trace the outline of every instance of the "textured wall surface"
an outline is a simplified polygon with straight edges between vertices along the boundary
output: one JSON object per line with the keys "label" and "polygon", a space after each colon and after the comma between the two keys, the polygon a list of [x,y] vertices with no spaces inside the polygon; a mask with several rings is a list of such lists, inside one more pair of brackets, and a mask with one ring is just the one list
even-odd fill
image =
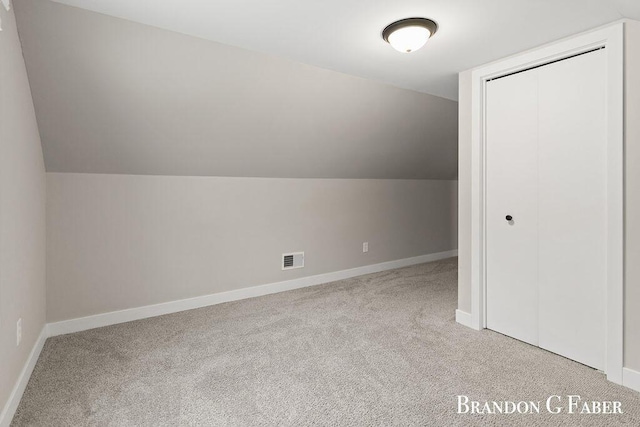
{"label": "textured wall surface", "polygon": [[625,252],[625,366],[640,372],[640,119],[640,58],[640,22],[635,21],[626,23],[626,56],[625,60],[626,68],[625,72],[626,78],[626,130],[626,164],[625,215],[626,219]]}
{"label": "textured wall surface", "polygon": [[[42,153],[30,90],[17,32],[13,10],[8,12],[0,4],[0,16],[2,20],[2,30],[0,34],[0,411],[4,407],[18,377],[45,323],[45,176]],[[16,347],[16,322],[22,317],[22,343]]]}
{"label": "textured wall surface", "polygon": [[458,309],[467,313],[471,313],[471,182],[471,71],[466,71],[459,74],[459,137],[458,160],[458,230],[459,248],[458,277],[459,282],[458,301]]}
{"label": "textured wall surface", "polygon": [[[48,277],[47,310],[49,322],[209,294],[449,250],[456,248],[456,182],[421,180],[353,180],[182,177],[47,173],[47,273]],[[281,253],[305,251],[305,268],[296,270],[281,271]],[[362,242],[369,242],[369,253],[362,253]]]}

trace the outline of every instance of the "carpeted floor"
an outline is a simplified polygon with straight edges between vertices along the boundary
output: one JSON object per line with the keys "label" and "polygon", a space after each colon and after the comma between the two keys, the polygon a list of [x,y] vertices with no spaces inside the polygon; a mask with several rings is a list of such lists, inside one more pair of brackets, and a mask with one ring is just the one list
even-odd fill
{"label": "carpeted floor", "polygon": [[[47,341],[12,424],[46,426],[148,426],[205,425],[209,426],[402,425],[468,426],[473,425],[564,425],[587,426],[640,425],[640,394],[605,381],[604,375],[590,368],[490,331],[476,332],[455,323],[456,293],[456,258],[302,289],[52,338]],[[581,415],[564,412],[556,416],[547,412],[543,404],[549,395],[568,395],[580,395],[583,400],[621,400],[623,415]],[[456,414],[458,394],[477,400],[542,401],[540,414],[480,415]]]}

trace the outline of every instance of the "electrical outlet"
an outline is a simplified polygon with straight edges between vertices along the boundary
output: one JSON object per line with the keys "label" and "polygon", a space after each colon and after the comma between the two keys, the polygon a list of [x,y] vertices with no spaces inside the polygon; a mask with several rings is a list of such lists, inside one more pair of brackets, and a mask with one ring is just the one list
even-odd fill
{"label": "electrical outlet", "polygon": [[19,346],[21,342],[22,336],[22,318],[18,319],[16,326],[16,346]]}
{"label": "electrical outlet", "polygon": [[365,253],[369,251],[369,246],[368,242],[364,242],[362,248],[363,253]]}

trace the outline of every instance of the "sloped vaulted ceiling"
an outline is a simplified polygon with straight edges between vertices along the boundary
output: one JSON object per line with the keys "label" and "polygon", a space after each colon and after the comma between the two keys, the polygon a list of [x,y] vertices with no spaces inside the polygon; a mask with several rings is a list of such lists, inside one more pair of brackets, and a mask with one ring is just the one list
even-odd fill
{"label": "sloped vaulted ceiling", "polygon": [[[57,0],[14,0],[45,154],[48,171],[196,175],[363,178],[452,178],[456,176],[456,103],[424,93],[457,99],[457,72],[622,18],[640,19],[639,0],[369,0],[279,1],[245,0]],[[382,41],[380,31],[389,21],[410,16],[426,16],[438,20],[441,29],[422,51],[401,56]]]}
{"label": "sloped vaulted ceiling", "polygon": [[15,7],[48,171],[166,175],[286,177],[455,179],[457,162],[457,103],[451,100],[399,88],[287,60],[80,9],[45,0],[20,0]]}

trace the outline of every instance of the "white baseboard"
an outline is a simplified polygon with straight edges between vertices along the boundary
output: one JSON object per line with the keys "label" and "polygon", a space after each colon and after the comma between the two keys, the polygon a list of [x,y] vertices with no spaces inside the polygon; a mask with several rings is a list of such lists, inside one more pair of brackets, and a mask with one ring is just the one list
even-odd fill
{"label": "white baseboard", "polygon": [[623,385],[629,388],[640,392],[640,372],[627,368],[623,368]]}
{"label": "white baseboard", "polygon": [[323,274],[236,290],[158,304],[111,312],[63,321],[48,324],[49,336],[53,336],[71,333],[126,322],[173,313],[233,301],[276,293],[346,279],[353,277],[447,258],[457,256],[458,250],[453,250],[408,258]]}
{"label": "white baseboard", "polygon": [[0,414],[0,427],[7,427],[10,425],[32,373],[48,335],[47,325],[45,325],[42,330],[32,349],[26,362],[16,382],[7,402],[2,410]]}
{"label": "white baseboard", "polygon": [[472,328],[472,318],[470,313],[465,312],[458,309],[456,309],[455,314],[455,316],[456,322],[467,327]]}

